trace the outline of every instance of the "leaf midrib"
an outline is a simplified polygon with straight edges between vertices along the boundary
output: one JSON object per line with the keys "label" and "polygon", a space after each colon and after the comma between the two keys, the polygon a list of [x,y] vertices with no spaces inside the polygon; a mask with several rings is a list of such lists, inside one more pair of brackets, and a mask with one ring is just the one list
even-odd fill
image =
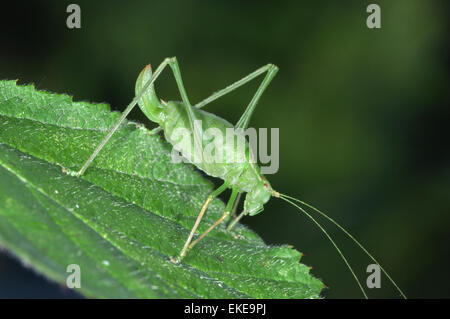
{"label": "leaf midrib", "polygon": [[[20,179],[24,183],[30,186],[60,207],[65,210],[85,224],[90,229],[94,231],[109,243],[118,249],[131,259],[141,264],[141,261],[136,259],[127,253],[127,250],[123,250],[123,249],[105,236],[95,228],[90,226],[89,223],[75,212],[69,208],[65,207],[55,199],[51,197],[42,189],[38,187],[25,177],[19,174],[6,164],[0,160],[0,164],[2,166]],[[133,242],[142,248],[150,249],[153,254],[157,254],[168,259],[168,257],[150,246],[144,246],[124,233],[123,234],[128,240]],[[286,283],[300,283],[296,280],[280,280],[272,278],[268,278],[263,276],[249,276],[246,274],[245,276],[263,280],[267,280],[275,282]],[[167,221],[175,223],[186,230],[189,230],[177,222],[170,219],[164,216],[150,212],[135,204],[131,204],[141,208],[145,214],[151,215],[153,214],[166,220]],[[225,285],[219,278],[215,278],[211,276],[203,270],[185,263],[186,266],[204,274],[206,276],[221,282]],[[245,244],[244,246],[242,242],[233,242],[244,248],[249,247],[254,247],[269,250],[267,246]],[[240,276],[244,276],[243,274],[235,272],[224,272],[216,271],[211,273]],[[191,294],[195,294],[185,288],[180,286],[179,287]],[[105,226],[101,226],[107,230],[112,230]],[[166,282],[167,286],[173,287],[171,284]],[[228,286],[231,289],[237,291],[235,288]],[[226,239],[221,238],[220,241],[224,241]],[[92,184],[94,187],[100,187],[96,185]],[[124,200],[121,196],[116,196]],[[241,295],[243,292],[238,291]],[[232,242],[230,239],[229,242]],[[150,269],[146,267],[146,269]]]}
{"label": "leaf midrib", "polygon": [[[81,218],[77,213],[70,209],[64,206],[55,199],[51,197],[42,189],[38,187],[33,183],[20,174],[13,170],[7,165],[2,161],[0,161],[0,165],[6,169],[21,180],[27,187],[31,187],[40,193],[59,207],[68,212],[79,220],[91,230],[100,236],[112,246],[116,248],[123,253],[129,258],[140,264],[143,262],[128,254],[126,250],[123,249],[115,243],[106,237],[100,232],[95,228],[90,226],[85,219]],[[143,248],[149,249],[154,254],[160,255],[162,257],[168,259],[168,257],[150,246],[145,246],[124,234],[129,241],[134,243]],[[182,289],[191,295],[197,296],[199,299],[201,296],[196,294],[184,287],[177,285],[176,286]],[[163,282],[170,287],[174,289],[174,284],[169,283],[160,276],[156,275]],[[208,277],[212,277],[206,273],[202,270],[195,267],[189,266],[193,268],[197,271],[204,273]],[[112,275],[108,268],[102,266],[112,277],[118,280],[114,275]],[[66,235],[66,232],[54,221],[52,216],[50,216],[56,226],[58,226]],[[236,290],[235,288],[228,286],[230,289],[242,294],[242,292]],[[144,268],[151,273],[155,274],[150,268],[146,267]],[[71,236],[67,236],[77,247],[78,245],[72,240]],[[106,230],[112,230],[108,227],[102,226]],[[145,210],[143,211],[147,214],[152,214]],[[92,260],[91,256],[88,257]],[[215,278],[213,279],[220,280]]]}

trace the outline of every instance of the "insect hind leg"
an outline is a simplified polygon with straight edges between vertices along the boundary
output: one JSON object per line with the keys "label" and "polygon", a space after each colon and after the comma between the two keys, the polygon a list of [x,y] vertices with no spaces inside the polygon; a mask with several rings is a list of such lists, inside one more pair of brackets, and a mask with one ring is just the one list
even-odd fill
{"label": "insect hind leg", "polygon": [[243,114],[235,126],[236,130],[240,128],[244,130],[248,128],[249,122],[259,100],[266,89],[272,80],[278,72],[278,67],[272,64],[268,65],[267,73],[265,77],[256,92]]}
{"label": "insect hind leg", "polygon": [[201,108],[219,98],[235,90],[241,86],[249,82],[265,72],[271,72],[272,69],[278,69],[272,64],[268,64],[263,66],[239,80],[233,83],[225,88],[218,91],[214,93],[210,96],[198,103],[193,106],[197,108]]}
{"label": "insect hind leg", "polygon": [[74,172],[70,170],[64,169],[62,170],[71,175],[78,176],[78,177],[82,175],[96,157],[101,150],[109,140],[119,127],[120,125],[142,97],[147,89],[152,85],[166,66],[170,64],[173,58],[166,58],[158,67],[139,93],[135,97],[126,108],[117,121],[109,130],[107,134],[99,144],[90,156],[86,161],[78,172]]}

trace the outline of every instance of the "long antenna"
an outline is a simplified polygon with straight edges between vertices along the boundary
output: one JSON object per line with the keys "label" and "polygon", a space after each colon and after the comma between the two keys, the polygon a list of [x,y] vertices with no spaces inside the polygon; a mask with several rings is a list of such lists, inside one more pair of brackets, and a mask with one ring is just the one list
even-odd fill
{"label": "long antenna", "polygon": [[365,298],[368,299],[367,295],[364,289],[354,271],[341,251],[335,242],[330,236],[324,228],[304,209],[290,200],[282,194],[281,193],[279,198],[280,198],[289,203],[300,210],[316,224],[327,237],[336,249],[348,268],[358,285]]}
{"label": "long antenna", "polygon": [[319,214],[324,217],[335,225],[342,231],[362,249],[370,259],[374,261],[380,268],[404,299],[407,299],[406,295],[403,292],[387,272],[381,265],[355,237],[348,231],[342,226],[333,219],[315,207],[309,204],[298,199],[284,194],[280,194],[280,198],[286,199],[287,198],[296,201],[301,204],[311,209]]}

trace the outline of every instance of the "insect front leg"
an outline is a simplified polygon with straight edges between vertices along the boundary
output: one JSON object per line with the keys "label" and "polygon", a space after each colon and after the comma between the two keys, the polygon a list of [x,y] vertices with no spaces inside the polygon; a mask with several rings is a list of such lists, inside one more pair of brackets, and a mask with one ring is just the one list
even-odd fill
{"label": "insect front leg", "polygon": [[153,135],[158,133],[163,129],[161,128],[163,127],[159,126],[155,128],[150,131],[150,134]]}
{"label": "insect front leg", "polygon": [[228,188],[229,184],[225,182],[225,183],[210,194],[207,198],[202,207],[194,225],[190,232],[190,233],[178,257],[176,258],[171,257],[171,261],[175,263],[179,263],[186,255],[195,232],[199,225],[205,213],[207,208],[212,200],[213,199],[218,196],[224,191]]}
{"label": "insect front leg", "polygon": [[230,215],[233,219],[237,217],[236,213],[240,200],[242,196],[242,193],[239,193],[237,196],[235,203],[232,210],[231,215]]}
{"label": "insect front leg", "polygon": [[[239,193],[237,197],[231,213],[230,215],[231,219],[228,224],[226,230],[230,232],[231,232],[232,229],[243,216],[245,215],[243,211],[241,214],[237,215],[237,210],[240,200],[242,196],[242,193]],[[243,237],[235,233],[232,233],[233,237],[236,239],[240,239]]]}
{"label": "insect front leg", "polygon": [[[243,212],[242,212],[236,217],[231,221],[227,227],[227,231],[231,231],[234,227],[244,216],[248,215],[248,212],[244,210]],[[237,239],[241,238],[241,236],[237,234],[233,234],[234,238]],[[261,209],[257,212],[262,211],[262,207]]]}
{"label": "insect front leg", "polygon": [[246,215],[246,212],[244,211],[242,212],[236,217],[231,221],[227,228],[227,231],[231,231],[234,227],[240,220],[241,219]]}

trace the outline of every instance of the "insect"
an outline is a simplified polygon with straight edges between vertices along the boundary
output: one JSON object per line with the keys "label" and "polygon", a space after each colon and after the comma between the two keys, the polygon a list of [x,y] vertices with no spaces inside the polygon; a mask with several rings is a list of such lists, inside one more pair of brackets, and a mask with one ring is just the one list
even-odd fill
{"label": "insect", "polygon": [[[189,143],[177,143],[177,150],[188,159],[192,156],[190,145],[202,146],[205,142],[202,135],[201,128],[197,125],[198,121],[223,132],[227,129],[247,129],[252,115],[263,93],[277,73],[278,69],[274,64],[265,65],[236,82],[217,92],[195,105],[191,105],[183,83],[177,59],[174,57],[165,59],[153,73],[149,64],[140,73],[136,82],[135,90],[136,96],[125,110],[78,172],[72,175],[81,176],[92,162],[132,109],[138,104],[143,113],[152,121],[160,124],[152,133],[163,130],[166,140],[175,146],[175,140],[172,134],[175,130],[181,128],[187,130],[190,134]],[[241,163],[212,162],[200,161],[193,164],[209,175],[220,178],[224,181],[222,185],[209,194],[201,208],[197,218],[178,256],[170,259],[175,263],[179,263],[197,243],[216,227],[229,217],[236,203],[242,194],[246,193],[243,211],[228,224],[227,230],[231,231],[242,217],[248,215],[253,216],[263,211],[264,204],[272,197],[280,198],[297,208],[315,223],[331,242],[336,249],[355,279],[365,298],[367,298],[365,291],[349,263],[336,244],[323,227],[306,211],[305,207],[310,209],[324,217],[334,224],[355,242],[380,268],[393,284],[402,296],[406,298],[404,294],[388,274],[368,251],[346,230],[335,221],[316,208],[300,200],[275,191],[261,173],[257,164],[251,160],[252,154],[248,143],[246,142],[242,156],[246,159]],[[237,124],[233,125],[227,121],[211,113],[200,109],[206,105],[265,73],[267,73]],[[181,102],[172,101],[168,102],[159,99],[155,93],[154,82],[168,65],[171,69],[175,78],[182,100]],[[222,216],[194,240],[195,233],[211,201],[229,188],[232,192]],[[237,151],[232,147],[231,152]]]}

